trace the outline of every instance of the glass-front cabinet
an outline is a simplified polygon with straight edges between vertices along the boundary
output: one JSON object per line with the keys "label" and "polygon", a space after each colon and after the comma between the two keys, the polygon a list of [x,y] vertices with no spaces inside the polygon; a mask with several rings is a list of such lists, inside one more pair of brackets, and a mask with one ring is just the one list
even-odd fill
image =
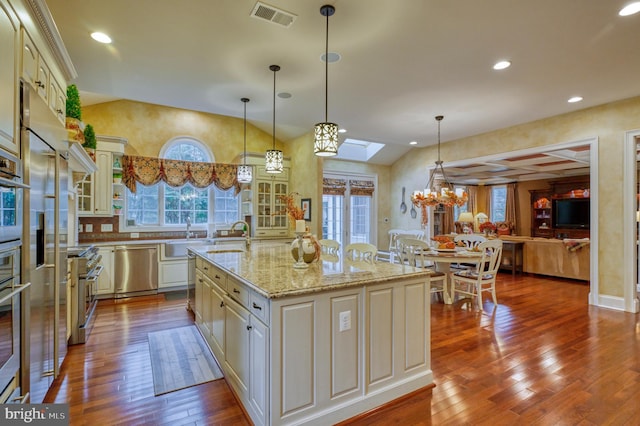
{"label": "glass-front cabinet", "polygon": [[256,198],[256,205],[257,209],[256,220],[256,231],[263,229],[270,229],[275,228],[286,229],[287,225],[287,216],[285,210],[285,202],[281,200],[280,196],[286,196],[288,193],[288,183],[274,180],[270,181],[264,180],[259,180],[255,182],[257,187]]}

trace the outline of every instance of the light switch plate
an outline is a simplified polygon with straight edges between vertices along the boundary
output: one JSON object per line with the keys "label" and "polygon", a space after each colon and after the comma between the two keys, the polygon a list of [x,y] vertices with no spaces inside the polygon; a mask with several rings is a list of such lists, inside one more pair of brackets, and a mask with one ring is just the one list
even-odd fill
{"label": "light switch plate", "polygon": [[113,225],[111,224],[101,224],[101,232],[113,232]]}
{"label": "light switch plate", "polygon": [[346,331],[351,329],[351,311],[344,311],[339,313],[339,331],[341,332]]}

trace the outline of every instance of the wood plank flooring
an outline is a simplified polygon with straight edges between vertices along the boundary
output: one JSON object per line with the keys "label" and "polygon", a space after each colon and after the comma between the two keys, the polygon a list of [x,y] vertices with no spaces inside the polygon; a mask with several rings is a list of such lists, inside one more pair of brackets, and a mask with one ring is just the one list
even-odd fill
{"label": "wood plank flooring", "polygon": [[[432,366],[436,387],[416,393],[394,405],[346,423],[357,425],[522,425],[640,425],[640,319],[638,315],[591,307],[587,302],[589,287],[583,282],[528,275],[512,277],[510,273],[500,273],[497,288],[499,306],[495,308],[486,296],[483,312],[470,310],[467,302],[461,301],[453,305],[432,304]],[[162,296],[119,303],[100,302],[95,328],[87,344],[70,347],[61,375],[47,396],[47,402],[69,402],[72,425],[142,424],[165,425],[243,425],[249,423],[224,380],[217,381],[154,397],[146,337],[148,332],[190,324],[192,320],[182,300],[165,300]]]}

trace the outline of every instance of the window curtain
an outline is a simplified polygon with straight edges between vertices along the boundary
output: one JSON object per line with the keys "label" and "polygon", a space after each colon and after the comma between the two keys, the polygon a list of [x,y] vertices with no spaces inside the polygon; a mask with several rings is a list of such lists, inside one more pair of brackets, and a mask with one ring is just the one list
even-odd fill
{"label": "window curtain", "polygon": [[172,160],[152,157],[132,156],[124,155],[123,160],[123,183],[132,193],[136,193],[136,182],[149,186],[163,181],[171,187],[180,187],[187,183],[201,189],[206,188],[213,184],[218,188],[225,191],[231,188],[235,188],[234,195],[239,194],[241,187],[237,179],[237,165],[229,164],[184,161],[180,160]]}
{"label": "window curtain", "polygon": [[506,194],[505,217],[505,222],[511,222],[513,230],[517,229],[517,183],[511,183],[506,185]]}
{"label": "window curtain", "polygon": [[343,179],[323,178],[323,195],[334,195],[345,196],[347,181]]}
{"label": "window curtain", "polygon": [[454,216],[454,210],[453,206],[445,206],[444,210],[443,219],[443,234],[450,234],[455,231]]}
{"label": "window curtain", "polygon": [[478,190],[476,186],[467,186],[466,191],[468,195],[467,206],[467,211],[472,213],[475,216],[478,212],[478,201],[477,203]]}
{"label": "window curtain", "polygon": [[372,197],[375,189],[374,182],[366,180],[349,180],[350,190],[350,195],[361,196],[367,196]]}

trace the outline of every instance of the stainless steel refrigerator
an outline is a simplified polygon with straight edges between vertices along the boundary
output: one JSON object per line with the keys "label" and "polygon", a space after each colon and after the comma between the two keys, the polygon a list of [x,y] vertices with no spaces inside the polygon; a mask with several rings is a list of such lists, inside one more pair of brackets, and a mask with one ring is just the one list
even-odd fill
{"label": "stainless steel refrigerator", "polygon": [[21,379],[23,389],[29,391],[31,404],[42,402],[53,380],[57,376],[67,348],[67,316],[66,261],[68,197],[67,193],[66,132],[64,127],[49,110],[47,105],[24,81],[21,86],[21,149],[25,172],[25,182],[30,188],[25,191],[23,220],[24,224],[23,279],[31,284],[28,301],[25,306],[24,345]]}

